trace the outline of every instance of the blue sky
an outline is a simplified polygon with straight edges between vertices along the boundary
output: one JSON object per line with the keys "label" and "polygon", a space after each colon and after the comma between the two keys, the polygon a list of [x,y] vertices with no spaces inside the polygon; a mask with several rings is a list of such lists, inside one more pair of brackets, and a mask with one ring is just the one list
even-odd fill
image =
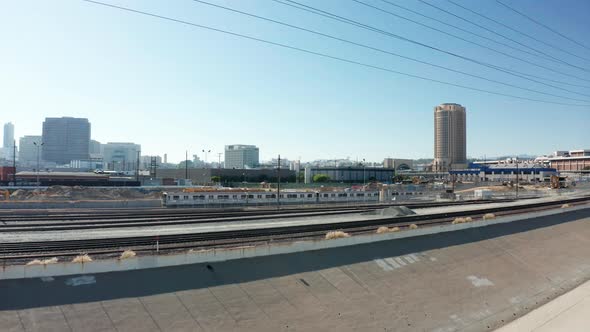
{"label": "blue sky", "polygon": [[[206,148],[221,153],[225,144],[257,144],[264,160],[280,154],[290,159],[364,158],[377,161],[385,157],[416,158],[433,156],[433,106],[445,102],[456,102],[468,107],[468,155],[473,157],[516,154],[543,154],[559,149],[590,148],[590,108],[540,103],[461,89],[340,62],[76,0],[48,1],[20,0],[0,4],[0,122],[14,122],[17,136],[39,134],[44,116],[87,116],[92,124],[92,137],[100,141],[130,141],[142,144],[143,154],[162,155],[168,152],[169,160],[180,161],[187,149],[192,153]],[[265,0],[215,0],[211,2],[312,29],[396,53],[535,90],[581,99],[589,102],[570,101],[487,82],[250,18],[187,0],[165,1],[105,1],[106,2],[257,37],[395,70],[477,88],[532,98],[590,105],[590,50],[579,46],[524,19],[491,0],[480,1],[454,0],[461,4],[586,59],[582,59],[551,48],[480,18],[444,0],[430,2],[583,69],[578,69],[503,47],[391,6],[380,0],[362,1],[439,28],[588,81],[572,78],[527,64],[413,24],[347,0],[301,1],[300,2],[459,54],[504,67],[584,87],[554,84],[585,96],[538,84],[404,42]],[[590,47],[589,2],[584,0],[504,0],[506,3]],[[389,0],[409,8],[520,48],[520,46],[414,0]]]}

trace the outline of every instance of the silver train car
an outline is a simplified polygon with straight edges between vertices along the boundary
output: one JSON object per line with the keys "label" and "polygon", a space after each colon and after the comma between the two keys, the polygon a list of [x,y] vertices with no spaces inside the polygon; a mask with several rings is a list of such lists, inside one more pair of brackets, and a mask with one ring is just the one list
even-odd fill
{"label": "silver train car", "polygon": [[163,202],[166,207],[202,207],[225,206],[264,205],[276,205],[280,200],[280,204],[310,204],[360,202],[379,202],[379,191],[338,191],[320,192],[298,191],[282,191],[278,200],[276,192],[272,191],[205,191],[201,192],[163,192]]}

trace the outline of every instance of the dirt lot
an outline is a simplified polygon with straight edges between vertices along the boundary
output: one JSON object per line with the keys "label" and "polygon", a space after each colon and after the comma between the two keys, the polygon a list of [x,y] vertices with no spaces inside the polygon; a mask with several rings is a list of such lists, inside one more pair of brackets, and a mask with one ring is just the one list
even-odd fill
{"label": "dirt lot", "polygon": [[47,188],[23,189],[19,189],[11,193],[10,198],[11,201],[63,201],[86,200],[115,200],[138,199],[153,199],[160,198],[162,193],[160,190],[149,190],[138,188],[102,188],[84,187],[76,186],[72,187],[64,186],[53,186]]}

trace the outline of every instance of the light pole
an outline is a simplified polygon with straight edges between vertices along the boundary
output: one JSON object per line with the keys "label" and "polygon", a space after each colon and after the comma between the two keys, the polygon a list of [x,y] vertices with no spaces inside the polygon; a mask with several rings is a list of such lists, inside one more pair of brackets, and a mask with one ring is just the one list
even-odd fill
{"label": "light pole", "polygon": [[518,158],[516,158],[516,199],[518,199],[519,191],[519,171]]}
{"label": "light pole", "polygon": [[33,142],[37,149],[37,174],[36,178],[37,186],[39,186],[39,176],[40,158],[40,149],[44,144],[43,142],[37,143],[38,142]]}
{"label": "light pole", "polygon": [[202,151],[205,155],[205,167],[207,167],[207,161],[208,153],[212,152],[210,151],[212,150],[205,150],[203,149]]}
{"label": "light pole", "polygon": [[365,158],[362,159],[363,163],[363,185],[366,185],[366,169]]}

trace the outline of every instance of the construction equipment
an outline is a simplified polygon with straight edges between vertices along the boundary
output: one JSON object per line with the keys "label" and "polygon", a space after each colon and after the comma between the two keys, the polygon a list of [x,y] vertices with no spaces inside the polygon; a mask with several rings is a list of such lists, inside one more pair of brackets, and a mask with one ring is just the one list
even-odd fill
{"label": "construction equipment", "polygon": [[551,187],[551,189],[554,189],[567,188],[568,186],[566,182],[566,177],[562,177],[555,175],[551,175],[550,181]]}

